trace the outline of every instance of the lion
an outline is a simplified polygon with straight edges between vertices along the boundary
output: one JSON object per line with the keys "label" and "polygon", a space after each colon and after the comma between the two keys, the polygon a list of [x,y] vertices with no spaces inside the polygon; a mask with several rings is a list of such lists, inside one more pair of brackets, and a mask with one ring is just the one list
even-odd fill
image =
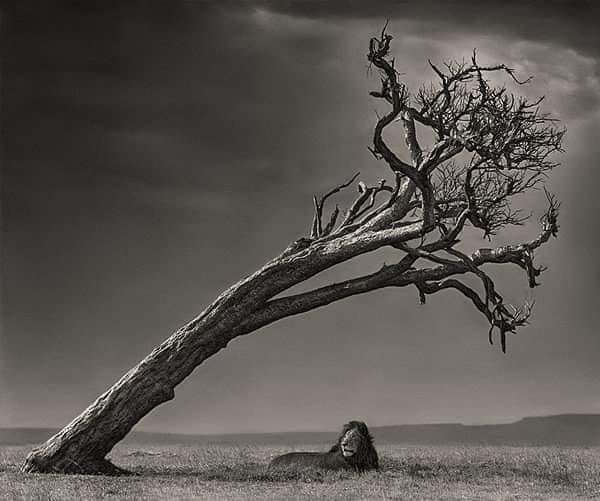
{"label": "lion", "polygon": [[315,469],[340,470],[344,469],[362,472],[379,468],[378,454],[373,444],[373,439],[365,423],[360,421],[349,421],[344,427],[335,445],[330,448],[328,452],[292,452],[274,458],[269,465],[269,469]]}

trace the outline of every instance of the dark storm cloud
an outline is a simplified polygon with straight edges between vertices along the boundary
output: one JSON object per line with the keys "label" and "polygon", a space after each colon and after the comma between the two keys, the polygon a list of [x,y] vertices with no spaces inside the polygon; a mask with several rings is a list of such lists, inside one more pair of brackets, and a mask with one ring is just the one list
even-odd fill
{"label": "dark storm cloud", "polygon": [[[205,364],[178,391],[177,400],[148,417],[145,426],[195,431],[338,427],[338,422],[359,415],[379,423],[440,420],[495,420],[536,412],[600,410],[588,391],[600,379],[596,357],[600,348],[589,306],[598,293],[598,266],[592,252],[598,243],[581,214],[598,214],[595,129],[599,126],[596,8],[593,4],[514,2],[242,2],[80,2],[59,8],[22,4],[5,19],[2,120],[3,382],[10,406],[1,401],[0,424],[62,424],[178,326],[212,300],[225,287],[251,271],[307,230],[311,197],[358,170],[373,181],[386,173],[367,151],[374,115],[364,57],[368,38],[389,17],[403,71],[411,85],[431,77],[425,60],[464,56],[476,46],[485,60],[505,61],[535,78],[550,110],[567,121],[569,149],[552,183],[564,201],[562,237],[540,255],[552,267],[539,292],[535,323],[514,342],[508,359],[501,357],[485,343],[485,322],[460,298],[449,295],[432,299],[426,308],[416,308],[414,291],[385,291],[358,298],[265,329],[263,333],[239,341]],[[395,256],[380,255],[333,269],[327,280],[365,273]],[[524,291],[522,275],[500,272],[502,284],[519,299]]]}
{"label": "dark storm cloud", "polygon": [[[292,120],[307,119],[308,110],[296,100],[289,100],[284,88],[305,85],[310,77],[305,66],[313,45],[323,44],[322,37],[298,37],[286,42],[286,56],[294,64],[286,67],[280,64],[282,53],[269,35],[226,11],[203,6],[199,9],[187,6],[163,18],[161,9],[100,9],[54,13],[50,18],[39,12],[25,17],[12,27],[15,50],[8,54],[6,92],[13,97],[5,106],[7,127],[5,141],[7,151],[23,157],[36,156],[40,150],[52,153],[52,177],[60,187],[67,178],[78,178],[96,192],[98,182],[120,183],[120,178],[159,183],[207,183],[206,192],[222,181],[221,174],[212,172],[220,163],[233,164],[241,157],[268,164],[289,149],[285,130],[276,129],[286,114]],[[275,168],[268,173],[258,165],[257,169],[239,169],[227,179],[229,184],[237,183],[240,190],[263,175],[278,177]],[[106,157],[124,141],[130,141],[141,158],[115,160]],[[156,146],[173,159],[167,170],[143,155]],[[181,149],[182,144],[196,142],[196,151],[183,158],[166,147]],[[20,166],[11,175],[26,176],[28,184],[36,181]],[[52,189],[52,181],[41,175],[40,183]],[[89,156],[89,149],[95,147],[101,157]],[[250,126],[249,117],[262,116]]]}

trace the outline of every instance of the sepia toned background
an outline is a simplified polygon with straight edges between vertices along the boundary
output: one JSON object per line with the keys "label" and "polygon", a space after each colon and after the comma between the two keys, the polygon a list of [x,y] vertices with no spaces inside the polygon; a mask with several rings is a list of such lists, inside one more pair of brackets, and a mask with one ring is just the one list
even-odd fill
{"label": "sepia toned background", "polygon": [[[538,261],[550,267],[533,293],[536,303],[532,324],[510,340],[507,355],[488,344],[486,319],[461,297],[449,292],[437,294],[420,307],[415,289],[382,290],[277,323],[237,341],[201,366],[177,390],[175,400],[146,417],[138,429],[201,433],[333,429],[349,419],[363,419],[371,425],[430,422],[495,423],[531,415],[570,412],[600,412],[599,262],[597,258],[600,175],[600,39],[596,26],[600,11],[592,2],[344,2],[164,2],[90,5],[84,2],[46,9],[26,2],[2,16],[2,216],[2,298],[0,352],[0,426],[62,426],[174,330],[201,311],[222,289],[253,271],[309,229],[313,194],[325,191],[358,170],[371,182],[389,174],[368,152],[377,104],[367,94],[380,84],[366,69],[367,40],[388,20],[397,67],[412,90],[433,78],[427,62],[469,57],[475,47],[483,63],[504,62],[523,76],[536,75],[532,83],[519,90],[529,96],[547,95],[543,108],[562,120],[568,129],[562,163],[548,184],[562,201],[560,237],[539,252]],[[339,267],[324,278],[334,281],[376,269],[395,255],[386,251]],[[496,276],[506,295],[518,303],[529,294],[523,274],[503,267]],[[511,229],[499,242],[518,240],[537,231],[535,216],[530,227]],[[538,210],[537,202],[524,202],[525,209]]]}

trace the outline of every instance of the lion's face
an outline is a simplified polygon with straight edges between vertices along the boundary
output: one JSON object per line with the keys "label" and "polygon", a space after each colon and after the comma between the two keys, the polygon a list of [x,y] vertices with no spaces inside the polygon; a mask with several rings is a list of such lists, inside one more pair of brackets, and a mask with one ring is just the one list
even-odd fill
{"label": "lion's face", "polygon": [[340,442],[340,445],[343,456],[348,458],[354,456],[359,450],[366,439],[363,435],[360,430],[358,426],[353,426],[344,432],[344,433]]}

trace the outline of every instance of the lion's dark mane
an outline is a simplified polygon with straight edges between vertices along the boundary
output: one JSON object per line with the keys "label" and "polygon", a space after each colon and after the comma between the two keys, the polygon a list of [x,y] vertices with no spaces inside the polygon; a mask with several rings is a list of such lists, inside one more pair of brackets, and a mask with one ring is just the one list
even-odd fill
{"label": "lion's dark mane", "polygon": [[[288,469],[298,469],[313,468],[335,470],[347,469],[362,472],[368,470],[379,468],[378,455],[373,444],[373,439],[365,423],[360,421],[351,421],[345,425],[336,443],[330,448],[328,452],[294,452],[282,455],[277,457],[271,461],[269,468]],[[352,457],[344,457],[341,448],[341,442],[345,434],[353,428],[358,430],[362,438],[359,449]]]}

